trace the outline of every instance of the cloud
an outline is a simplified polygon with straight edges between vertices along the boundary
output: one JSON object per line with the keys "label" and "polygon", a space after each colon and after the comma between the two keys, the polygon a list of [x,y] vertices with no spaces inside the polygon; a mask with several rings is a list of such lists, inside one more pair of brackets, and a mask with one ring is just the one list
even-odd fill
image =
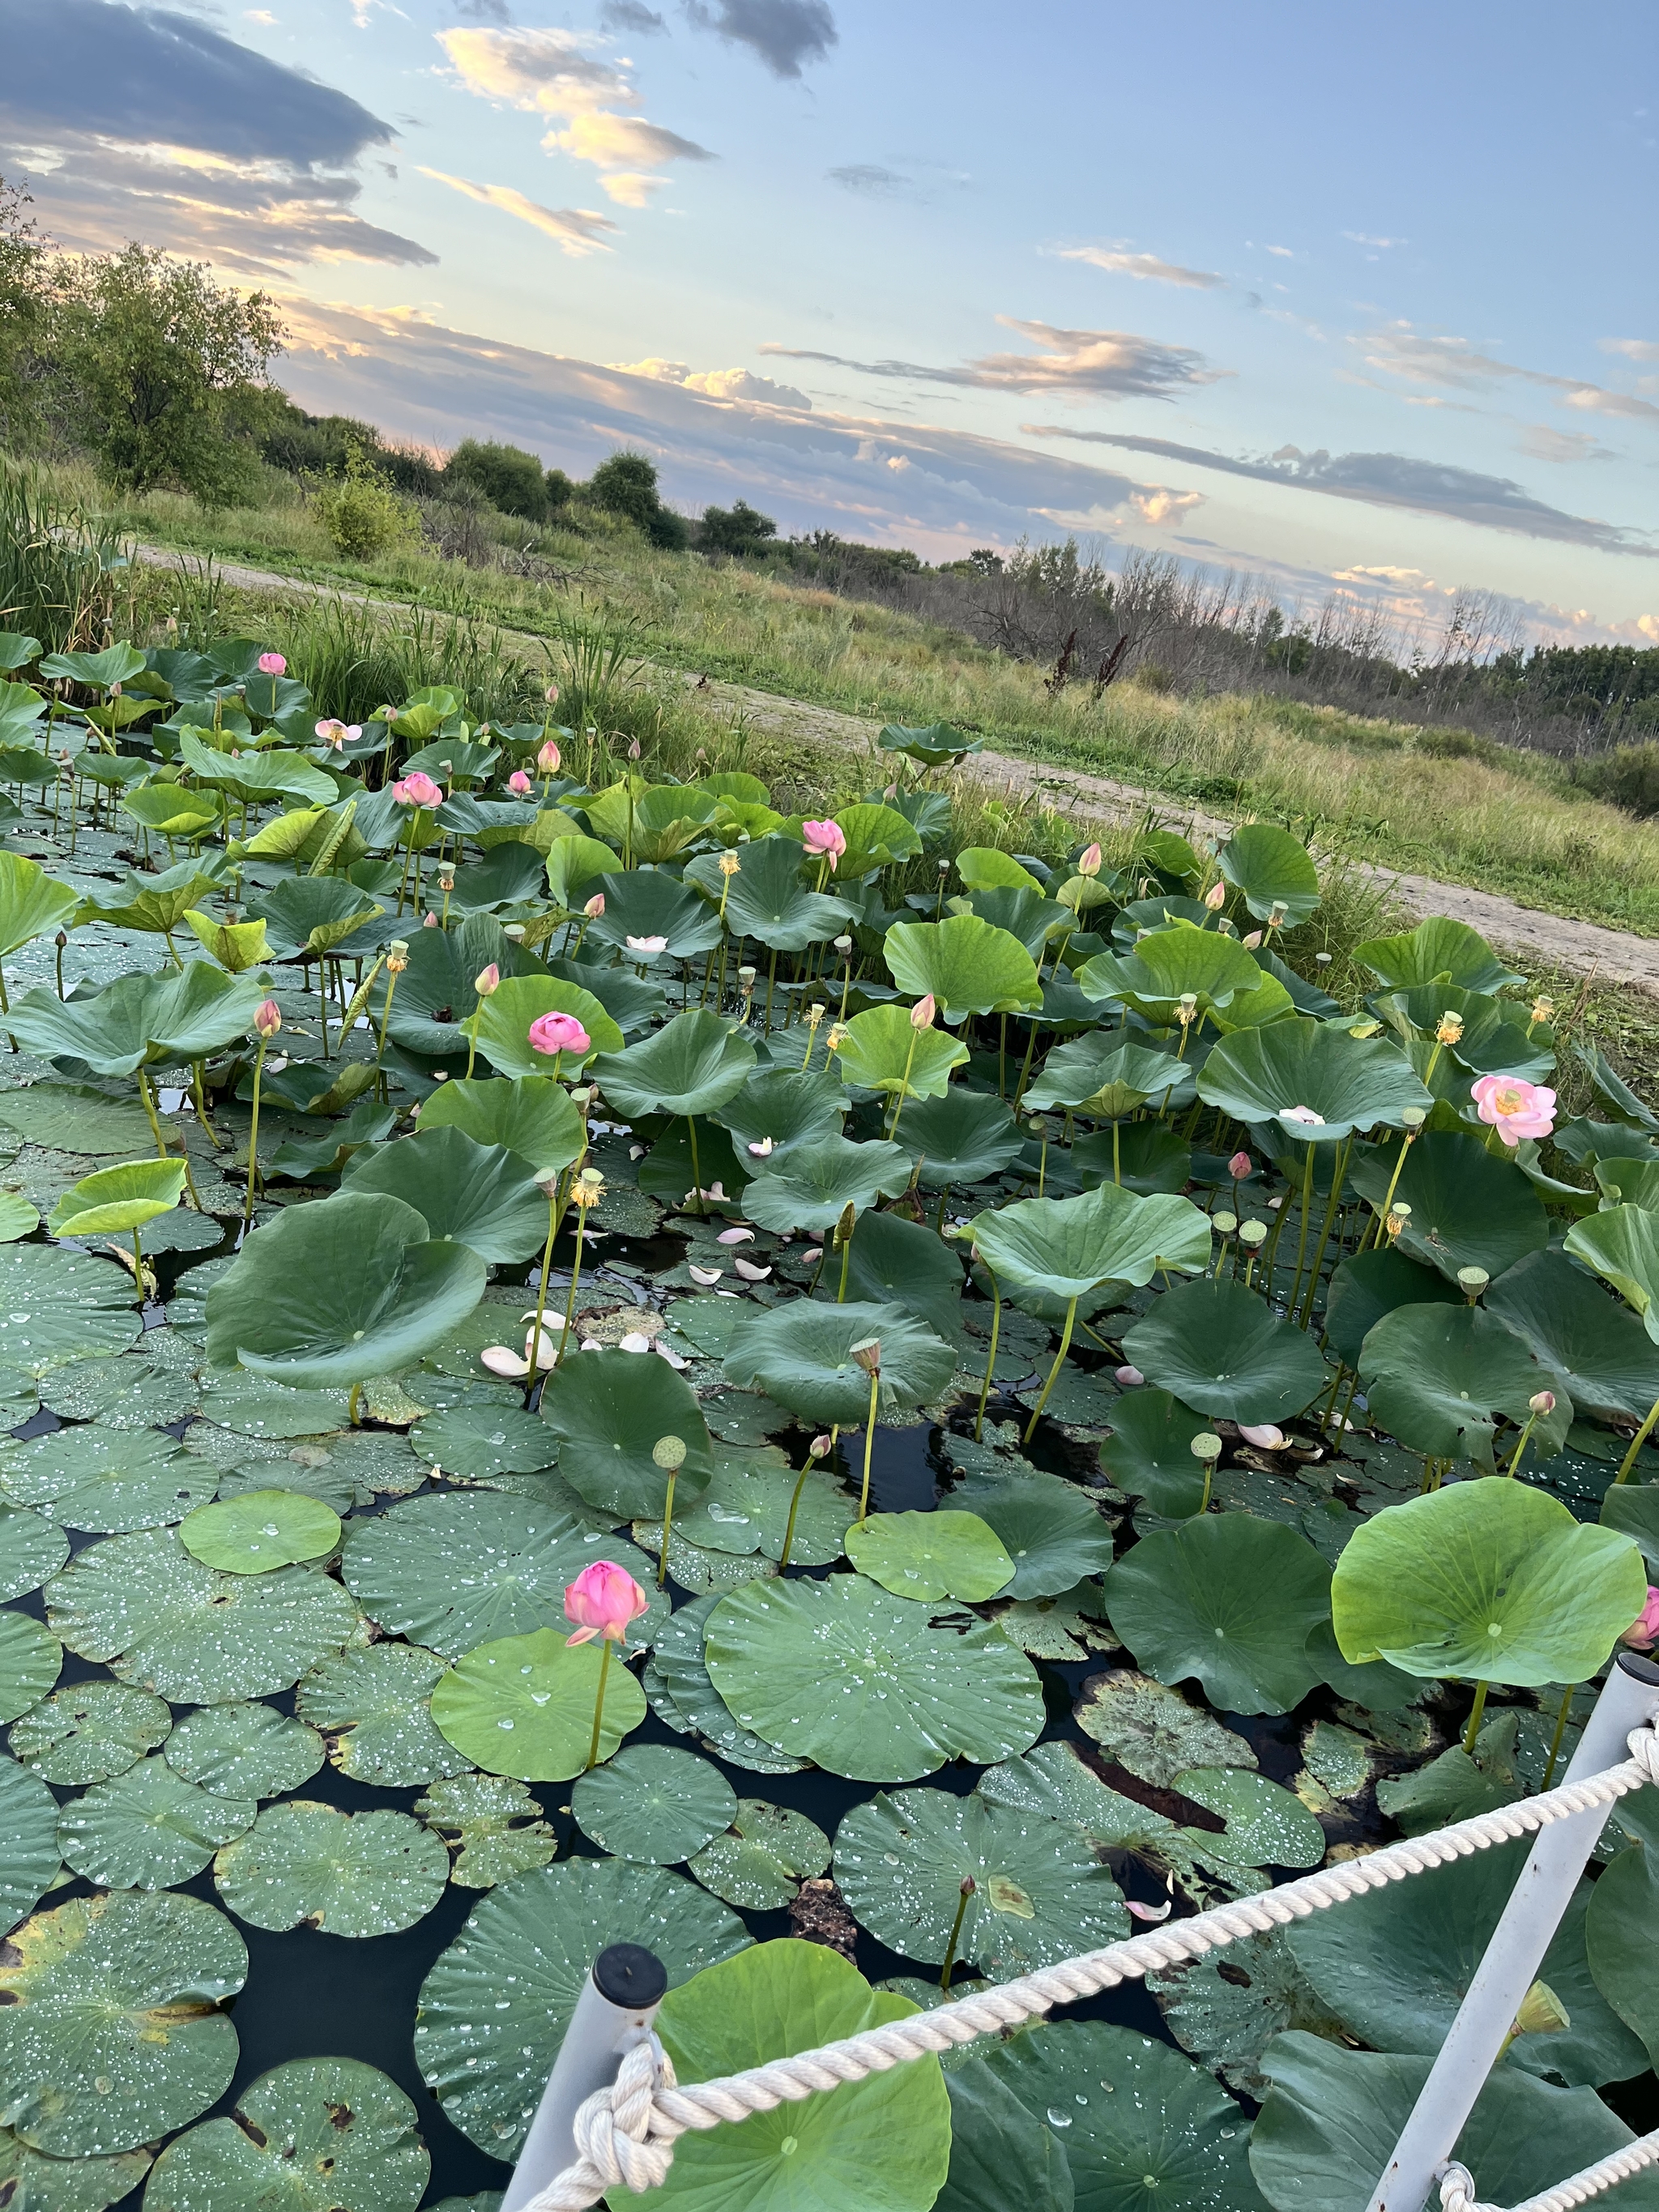
{"label": "cloud", "polygon": [[1198,352],[1126,332],[1063,330],[1045,323],[1000,316],[997,322],[1020,333],[1042,349],[1035,355],[994,354],[953,369],[890,360],[866,363],[829,353],[763,343],[757,349],[763,355],[820,362],[873,375],[1020,392],[1055,392],[1082,396],[1165,398],[1175,389],[1206,384],[1228,373],[1209,369]]}
{"label": "cloud", "polygon": [[706,149],[668,130],[640,118],[620,116],[602,109],[574,114],[566,130],[549,132],[543,143],[600,167],[652,167],[676,160],[708,161],[716,158]]}
{"label": "cloud", "polygon": [[[1356,342],[1366,349],[1367,365],[1404,380],[1475,391],[1513,380],[1553,392],[1559,404],[1584,412],[1659,423],[1659,404],[1600,386],[1590,380],[1530,369],[1483,352],[1461,337],[1421,331],[1403,319],[1373,330]],[[1627,351],[1640,341],[1602,342],[1608,349]]]}
{"label": "cloud", "polygon": [[642,3],[642,0],[605,0],[600,10],[600,20],[606,28],[638,36],[660,35],[666,32],[665,17]]}
{"label": "cloud", "polygon": [[1521,450],[1534,459],[1556,464],[1616,459],[1612,450],[1600,443],[1593,434],[1565,432],[1550,425],[1523,425],[1520,442]]}
{"label": "cloud", "polygon": [[1346,240],[1362,246],[1383,251],[1401,247],[1410,243],[1407,239],[1370,235],[1346,229],[1342,234]]}
{"label": "cloud", "polygon": [[853,164],[832,168],[826,173],[828,179],[847,190],[876,198],[892,198],[908,192],[912,187],[913,179],[883,166],[872,164]]}
{"label": "cloud", "polygon": [[712,7],[703,0],[684,0],[686,15],[696,28],[712,32],[728,42],[747,46],[780,78],[799,78],[804,63],[823,59],[838,41],[838,34],[828,0],[717,0]]}
{"label": "cloud", "polygon": [[635,363],[609,363],[617,373],[646,378],[702,393],[713,398],[811,411],[811,402],[804,392],[740,368],[693,373],[688,364],[651,356]]}
{"label": "cloud", "polygon": [[459,81],[471,94],[528,111],[564,117],[611,100],[633,104],[639,97],[624,71],[589,51],[593,40],[585,34],[553,28],[508,27],[484,28],[452,27],[435,34]]}
{"label": "cloud", "polygon": [[1151,525],[1160,526],[1172,520],[1178,520],[1192,509],[1204,502],[1205,495],[1194,492],[1178,492],[1167,488],[1158,487],[1145,492],[1139,491],[1130,494],[1130,503]]}
{"label": "cloud", "polygon": [[1599,341],[1601,349],[1643,362],[1659,362],[1659,342],[1634,339],[1608,339]]}
{"label": "cloud", "polygon": [[1072,429],[1061,425],[1024,424],[1027,436],[1076,440],[1185,463],[1226,474],[1376,505],[1445,516],[1492,529],[1609,551],[1659,557],[1659,546],[1644,533],[1569,514],[1534,498],[1518,482],[1389,453],[1307,453],[1290,445],[1267,457],[1245,459],[1151,437]]}
{"label": "cloud", "polygon": [[653,194],[665,188],[668,180],[663,178],[639,173],[610,172],[600,179],[602,188],[615,203],[632,208],[642,208],[649,205]]}
{"label": "cloud", "polygon": [[1082,262],[1103,270],[1183,288],[1213,289],[1224,286],[1227,280],[1218,273],[1192,270],[1164,260],[1153,254],[1090,246],[1054,249],[1056,258]]}
{"label": "cloud", "polygon": [[567,255],[579,258],[597,250],[609,250],[604,234],[615,234],[619,227],[607,216],[592,210],[574,209],[551,210],[532,201],[514,188],[496,185],[483,185],[424,167],[419,173],[483,204],[493,206],[535,228],[557,242]]}

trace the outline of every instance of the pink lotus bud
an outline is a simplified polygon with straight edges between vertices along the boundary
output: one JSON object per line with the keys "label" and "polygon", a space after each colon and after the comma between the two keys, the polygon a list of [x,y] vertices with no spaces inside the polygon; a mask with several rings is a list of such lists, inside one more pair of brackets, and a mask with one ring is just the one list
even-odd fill
{"label": "pink lotus bud", "polygon": [[804,850],[809,858],[827,859],[832,872],[847,849],[847,840],[844,833],[834,820],[804,821],[802,828]]}
{"label": "pink lotus bud", "polygon": [[551,775],[559,772],[562,758],[560,749],[555,741],[549,739],[544,742],[538,750],[537,757],[538,766],[544,775]]}
{"label": "pink lotus bud", "polygon": [[931,1028],[935,1019],[936,1003],[934,995],[931,993],[925,995],[911,1008],[909,1017],[911,1026],[919,1031]]}
{"label": "pink lotus bud", "polygon": [[595,894],[584,905],[583,913],[587,919],[595,920],[603,916],[605,910],[605,901],[603,894]]}
{"label": "pink lotus bud", "polygon": [[437,915],[434,912],[428,911],[425,916],[422,924],[423,927],[437,928],[440,925]]}
{"label": "pink lotus bud", "polygon": [[1504,1143],[1513,1149],[1521,1139],[1542,1139],[1553,1133],[1557,1093],[1547,1086],[1536,1085],[1517,1076],[1492,1074],[1483,1076],[1471,1086],[1480,1121],[1497,1128]]}
{"label": "pink lotus bud", "polygon": [[626,1571],[602,1559],[587,1566],[565,1590],[564,1608],[568,1619],[576,1625],[575,1632],[567,1638],[567,1644],[579,1644],[598,1638],[625,1644],[629,1623],[647,1611],[649,1600]]}
{"label": "pink lotus bud", "polygon": [[483,969],[475,979],[474,988],[480,998],[492,995],[498,988],[501,981],[500,971],[497,963],[491,963]]}
{"label": "pink lotus bud", "polygon": [[1097,842],[1089,844],[1077,862],[1077,872],[1084,877],[1093,878],[1099,874],[1103,863],[1102,848]]}
{"label": "pink lotus bud", "polygon": [[1630,1628],[1624,1632],[1620,1640],[1632,1649],[1644,1651],[1650,1650],[1659,1638],[1659,1588],[1649,1586],[1644,1607]]}
{"label": "pink lotus bud", "polygon": [[1262,933],[1259,929],[1245,936],[1241,941],[1245,950],[1253,951],[1260,947],[1262,940]]}
{"label": "pink lotus bud", "polygon": [[1122,1388],[1137,1388],[1145,1385],[1146,1377],[1139,1369],[1131,1364],[1126,1364],[1118,1367],[1115,1371],[1115,1380]]}
{"label": "pink lotus bud", "polygon": [[282,1015],[276,1002],[272,999],[267,999],[260,1004],[254,1015],[252,1026],[260,1038],[268,1039],[281,1030]]}
{"label": "pink lotus bud", "polygon": [[529,794],[534,791],[533,781],[526,771],[520,769],[514,772],[507,780],[507,788],[520,797]]}
{"label": "pink lotus bud", "polygon": [[1224,906],[1227,894],[1224,880],[1218,879],[1206,894],[1203,902],[1206,908],[1213,912],[1218,911]]}
{"label": "pink lotus bud", "polygon": [[1555,1395],[1548,1389],[1540,1389],[1529,1399],[1528,1403],[1531,1413],[1537,1417],[1545,1418],[1554,1412],[1557,1402]]}
{"label": "pink lotus bud", "polygon": [[535,1052],[550,1056],[567,1052],[584,1055],[592,1049],[592,1039],[580,1021],[574,1015],[557,1011],[545,1013],[529,1026],[528,1042]]}
{"label": "pink lotus bud", "polygon": [[283,655],[274,652],[268,652],[259,656],[257,664],[259,672],[273,678],[285,676],[288,664]]}
{"label": "pink lotus bud", "polygon": [[556,684],[550,684],[546,689],[544,694],[545,702],[550,706],[556,703],[559,696],[559,690]]}
{"label": "pink lotus bud", "polygon": [[1237,1182],[1243,1180],[1253,1172],[1253,1162],[1248,1152],[1241,1150],[1230,1158],[1228,1170],[1231,1178]]}
{"label": "pink lotus bud", "polygon": [[637,761],[641,756],[641,746],[636,737],[631,741],[628,750],[628,758]]}
{"label": "pink lotus bud", "polygon": [[442,804],[443,793],[438,784],[422,771],[416,771],[392,784],[392,795],[397,804],[432,809]]}
{"label": "pink lotus bud", "polygon": [[820,1459],[828,1457],[832,1449],[832,1439],[828,1434],[822,1434],[813,1438],[809,1447],[809,1454],[812,1458]]}

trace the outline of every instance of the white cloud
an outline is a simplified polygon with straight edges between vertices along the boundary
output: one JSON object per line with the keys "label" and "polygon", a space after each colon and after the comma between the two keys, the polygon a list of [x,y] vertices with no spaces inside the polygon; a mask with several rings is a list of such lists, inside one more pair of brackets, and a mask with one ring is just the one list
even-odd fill
{"label": "white cloud", "polygon": [[1370,235],[1346,229],[1342,234],[1348,240],[1365,246],[1384,251],[1403,246],[1410,243],[1407,239]]}
{"label": "white cloud", "polygon": [[1213,289],[1224,286],[1226,280],[1218,273],[1194,270],[1170,263],[1152,253],[1092,246],[1054,249],[1056,258],[1082,262],[1103,270],[1183,288]]}
{"label": "white cloud", "polygon": [[618,372],[699,392],[713,398],[811,411],[811,401],[798,389],[739,368],[694,373],[687,363],[653,356],[634,363],[611,363],[607,365]]}
{"label": "white cloud", "polygon": [[1531,458],[1556,464],[1615,458],[1610,449],[1601,444],[1593,434],[1565,432],[1547,424],[1523,425],[1520,442],[1521,449]]}
{"label": "white cloud", "polygon": [[1659,362],[1659,342],[1635,339],[1618,339],[1609,338],[1600,341],[1601,349],[1640,362]]}
{"label": "white cloud", "polygon": [[1204,503],[1204,495],[1194,492],[1179,492],[1158,486],[1147,491],[1137,491],[1130,494],[1130,502],[1146,521],[1155,526],[1182,519],[1194,507]]}
{"label": "white cloud", "polygon": [[566,130],[549,132],[543,143],[596,166],[635,171],[683,159],[706,161],[714,158],[707,149],[671,131],[639,118],[620,116],[602,109],[575,112]]}
{"label": "white cloud", "polygon": [[[1475,391],[1513,380],[1552,392],[1559,405],[1611,417],[1659,422],[1659,405],[1643,398],[1607,389],[1589,380],[1534,370],[1479,350],[1469,340],[1452,335],[1423,332],[1403,319],[1373,330],[1355,342],[1365,347],[1368,366],[1407,381]],[[1602,342],[1608,349],[1628,351],[1644,341]]]}
{"label": "white cloud", "polygon": [[617,204],[633,208],[649,206],[651,195],[666,187],[667,179],[635,172],[610,172],[600,178],[601,188]]}
{"label": "white cloud", "polygon": [[1079,396],[1165,398],[1174,388],[1208,384],[1231,372],[1211,370],[1197,351],[1127,332],[1066,330],[1044,323],[999,315],[996,321],[1027,337],[1040,349],[1033,355],[997,354],[950,368],[894,360],[866,362],[813,349],[789,348],[769,341],[757,348],[762,354],[825,363],[882,377],[1019,392],[1057,392]]}
{"label": "white cloud", "polygon": [[577,209],[552,210],[532,201],[516,189],[504,185],[480,184],[424,167],[419,173],[477,202],[499,209],[556,240],[565,253],[576,258],[595,251],[609,251],[604,234],[617,232],[617,224],[599,212]]}

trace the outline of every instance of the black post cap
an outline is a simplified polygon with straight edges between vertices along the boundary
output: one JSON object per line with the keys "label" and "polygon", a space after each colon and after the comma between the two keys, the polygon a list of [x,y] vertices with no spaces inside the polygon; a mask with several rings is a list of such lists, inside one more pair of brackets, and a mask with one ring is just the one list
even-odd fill
{"label": "black post cap", "polygon": [[1620,1669],[1644,1685],[1659,1687],[1659,1665],[1652,1657],[1628,1650],[1619,1652],[1617,1662]]}
{"label": "black post cap", "polygon": [[609,1946],[597,1957],[592,1970],[592,1979],[599,1994],[615,2006],[626,2010],[643,2010],[659,2002],[665,1992],[669,1978],[665,1966],[652,1951],[629,1942]]}

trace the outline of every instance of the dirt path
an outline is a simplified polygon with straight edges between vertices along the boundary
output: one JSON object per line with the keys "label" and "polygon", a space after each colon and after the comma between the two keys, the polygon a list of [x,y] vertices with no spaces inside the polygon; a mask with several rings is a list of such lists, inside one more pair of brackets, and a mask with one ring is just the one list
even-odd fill
{"label": "dirt path", "polygon": [[[1659,941],[1522,906],[1504,896],[1366,864],[1364,873],[1389,884],[1399,901],[1417,916],[1445,915],[1468,923],[1502,951],[1659,995]],[[1132,819],[1150,805],[1204,834],[1227,836],[1231,823],[1113,779],[988,750],[975,757],[965,773],[999,792],[1039,794],[1051,805],[1104,822]],[[684,679],[696,702],[715,714],[738,709],[755,729],[797,742],[868,754],[877,726],[859,717],[734,684],[687,675]],[[338,597],[353,605],[370,604],[368,597],[236,564],[216,562],[216,576],[234,589],[311,599]],[[180,556],[167,549],[140,545],[136,557],[159,566],[176,566]],[[504,638],[545,652],[544,639],[503,628]],[[404,603],[384,601],[390,611]]]}

